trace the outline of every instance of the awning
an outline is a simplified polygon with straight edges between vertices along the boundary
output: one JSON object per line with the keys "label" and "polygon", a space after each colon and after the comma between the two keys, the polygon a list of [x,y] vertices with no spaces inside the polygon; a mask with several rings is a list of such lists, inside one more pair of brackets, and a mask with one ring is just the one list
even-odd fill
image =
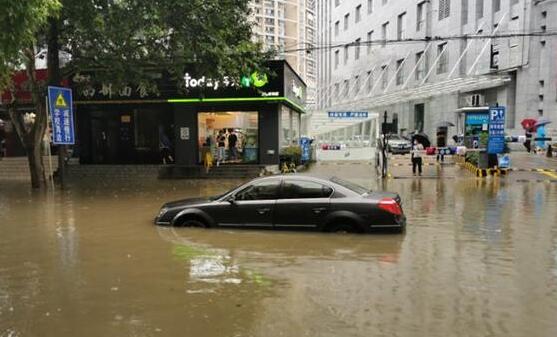
{"label": "awning", "polygon": [[[327,115],[327,111],[343,111],[356,110],[360,111],[369,110],[380,110],[380,108],[394,104],[423,99],[436,96],[449,94],[457,92],[472,92],[502,86],[511,81],[511,77],[504,75],[482,75],[477,76],[458,78],[437,82],[425,84],[417,87],[394,91],[384,94],[343,101],[339,102],[323,111],[315,111],[312,116],[316,123],[312,121],[313,133],[318,134],[347,126],[336,121],[330,121]],[[355,125],[358,121],[352,121]]]}

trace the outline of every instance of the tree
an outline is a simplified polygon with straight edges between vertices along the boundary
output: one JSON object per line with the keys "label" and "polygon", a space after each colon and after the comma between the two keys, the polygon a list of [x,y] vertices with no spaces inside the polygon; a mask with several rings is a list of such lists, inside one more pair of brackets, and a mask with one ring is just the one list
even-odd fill
{"label": "tree", "polygon": [[[12,88],[11,76],[16,69],[24,68],[28,75],[37,118],[31,129],[27,127],[15,109],[16,101],[9,105],[11,118],[28,155],[30,165],[32,186],[38,188],[45,185],[44,170],[41,157],[40,146],[47,125],[44,101],[46,86],[35,78],[35,56],[38,50],[47,47],[48,84],[60,84],[61,73],[70,74],[94,70],[98,81],[108,79],[116,86],[150,81],[149,69],[164,69],[177,81],[182,78],[186,64],[215,77],[227,75],[239,77],[251,70],[260,69],[263,60],[269,57],[270,53],[264,53],[260,44],[252,41],[251,27],[249,21],[249,0],[38,0],[22,1],[0,0],[3,10],[0,14],[1,29],[0,34],[0,91]],[[65,54],[66,63],[60,70],[60,50]]]}
{"label": "tree", "polygon": [[[13,101],[8,104],[8,111],[17,133],[27,153],[30,168],[32,187],[38,188],[45,183],[44,167],[42,162],[41,145],[47,123],[43,97],[44,93],[43,85],[36,80],[35,64],[38,32],[42,30],[47,23],[49,18],[55,18],[60,7],[58,0],[38,0],[20,1],[0,0],[0,7],[0,52],[0,93],[6,89],[12,90]],[[33,104],[36,108],[34,124],[29,125],[24,122],[22,115],[17,112],[13,85],[11,81],[14,71],[22,68],[26,71],[29,81],[29,90],[31,94]]]}

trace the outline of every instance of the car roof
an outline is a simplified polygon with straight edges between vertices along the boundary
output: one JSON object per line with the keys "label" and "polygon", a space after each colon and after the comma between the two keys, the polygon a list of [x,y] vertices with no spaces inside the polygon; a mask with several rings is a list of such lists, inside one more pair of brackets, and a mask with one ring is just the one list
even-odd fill
{"label": "car roof", "polygon": [[325,183],[332,183],[330,179],[332,178],[330,177],[319,177],[307,175],[299,174],[281,174],[277,175],[267,176],[256,178],[250,181],[251,182],[267,180],[271,180],[286,179],[290,178],[298,180],[315,181]]}

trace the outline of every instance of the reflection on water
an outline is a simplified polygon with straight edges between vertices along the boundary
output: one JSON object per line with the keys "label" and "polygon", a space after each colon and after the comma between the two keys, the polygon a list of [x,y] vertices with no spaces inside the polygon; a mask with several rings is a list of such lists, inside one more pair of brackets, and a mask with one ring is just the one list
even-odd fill
{"label": "reflection on water", "polygon": [[409,225],[405,235],[382,234],[358,236],[256,231],[204,230],[153,226],[151,220],[163,202],[179,198],[218,194],[240,181],[197,182],[193,181],[155,182],[135,186],[87,183],[56,193],[30,193],[23,184],[1,182],[0,192],[0,337],[31,336],[357,336],[552,336],[557,335],[557,208],[557,187],[550,185],[467,179],[418,179],[392,180],[382,185],[362,171],[347,178],[371,188],[394,190],[401,194]]}

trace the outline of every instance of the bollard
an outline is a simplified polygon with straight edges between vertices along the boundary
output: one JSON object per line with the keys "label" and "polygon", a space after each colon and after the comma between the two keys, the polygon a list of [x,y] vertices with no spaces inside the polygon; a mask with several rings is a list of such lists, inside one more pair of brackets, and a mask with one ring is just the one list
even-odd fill
{"label": "bollard", "polygon": [[553,158],[552,148],[551,144],[548,144],[547,149],[547,151],[546,156],[551,158],[552,156]]}

